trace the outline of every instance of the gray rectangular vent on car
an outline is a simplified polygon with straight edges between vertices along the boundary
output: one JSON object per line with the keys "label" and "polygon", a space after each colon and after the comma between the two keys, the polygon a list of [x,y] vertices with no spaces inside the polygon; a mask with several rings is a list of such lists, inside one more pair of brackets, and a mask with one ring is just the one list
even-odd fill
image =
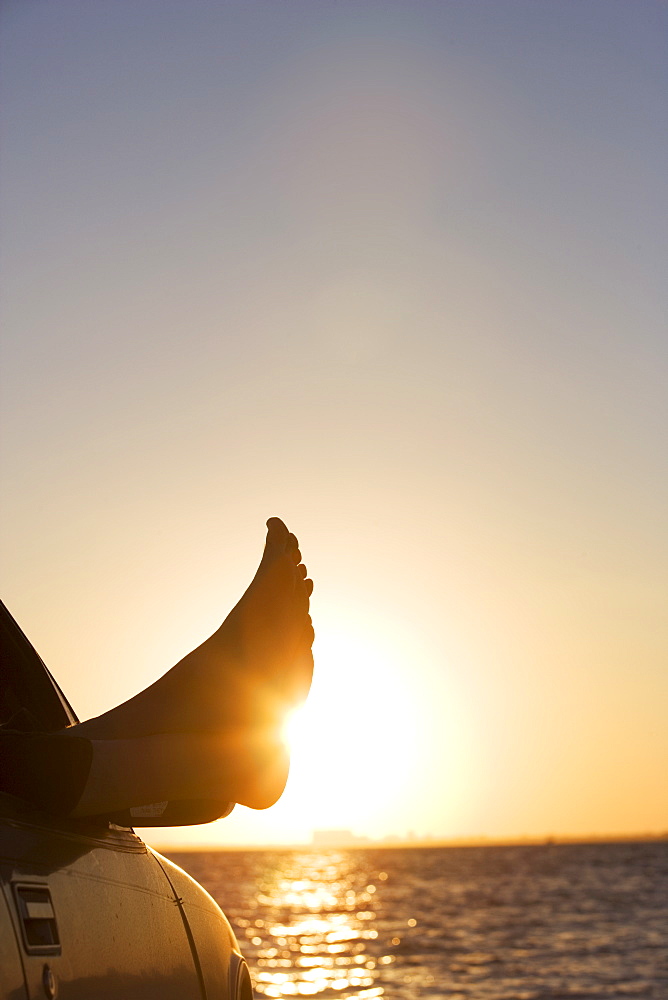
{"label": "gray rectangular vent on car", "polygon": [[34,883],[13,884],[24,947],[29,954],[58,954],[61,950],[55,913],[48,887]]}

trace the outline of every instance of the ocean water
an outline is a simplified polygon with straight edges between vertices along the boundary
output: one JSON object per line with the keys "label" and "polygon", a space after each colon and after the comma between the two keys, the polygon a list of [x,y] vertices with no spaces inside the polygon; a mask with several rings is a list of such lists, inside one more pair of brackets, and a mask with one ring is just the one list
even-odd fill
{"label": "ocean water", "polygon": [[668,1000],[668,843],[644,843],[391,849],[335,849],[173,853],[169,856],[205,886],[227,914],[250,966],[257,998],[309,997],[325,1000],[352,998],[483,1000],[570,1000],[574,998]]}

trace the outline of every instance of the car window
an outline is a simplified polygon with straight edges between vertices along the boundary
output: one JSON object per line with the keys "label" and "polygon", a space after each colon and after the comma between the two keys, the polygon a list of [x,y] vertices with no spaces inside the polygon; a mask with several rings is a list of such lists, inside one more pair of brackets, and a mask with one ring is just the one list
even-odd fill
{"label": "car window", "polygon": [[54,731],[73,724],[79,720],[45,665],[4,604],[0,601],[0,725],[30,731]]}

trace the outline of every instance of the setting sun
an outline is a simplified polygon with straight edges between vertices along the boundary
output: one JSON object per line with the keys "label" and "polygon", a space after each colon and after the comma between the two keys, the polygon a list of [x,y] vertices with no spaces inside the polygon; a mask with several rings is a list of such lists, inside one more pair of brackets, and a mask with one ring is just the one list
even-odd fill
{"label": "setting sun", "polygon": [[310,827],[337,826],[343,822],[369,826],[406,785],[412,770],[416,767],[418,750],[416,736],[419,732],[416,706],[405,670],[390,647],[351,630],[344,633],[322,630],[316,642],[317,669],[312,692],[305,706],[294,712],[286,722],[285,736],[291,750],[292,762],[287,794],[291,802],[290,808],[306,818]]}

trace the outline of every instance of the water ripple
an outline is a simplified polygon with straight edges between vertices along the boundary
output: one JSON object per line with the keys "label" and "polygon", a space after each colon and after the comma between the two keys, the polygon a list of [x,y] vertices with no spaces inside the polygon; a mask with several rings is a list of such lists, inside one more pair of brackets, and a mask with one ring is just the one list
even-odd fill
{"label": "water ripple", "polygon": [[312,997],[318,1000],[438,1000],[668,1000],[668,843],[556,845],[510,847],[213,852],[173,854],[172,858],[202,883],[226,911],[252,970],[257,998]]}

